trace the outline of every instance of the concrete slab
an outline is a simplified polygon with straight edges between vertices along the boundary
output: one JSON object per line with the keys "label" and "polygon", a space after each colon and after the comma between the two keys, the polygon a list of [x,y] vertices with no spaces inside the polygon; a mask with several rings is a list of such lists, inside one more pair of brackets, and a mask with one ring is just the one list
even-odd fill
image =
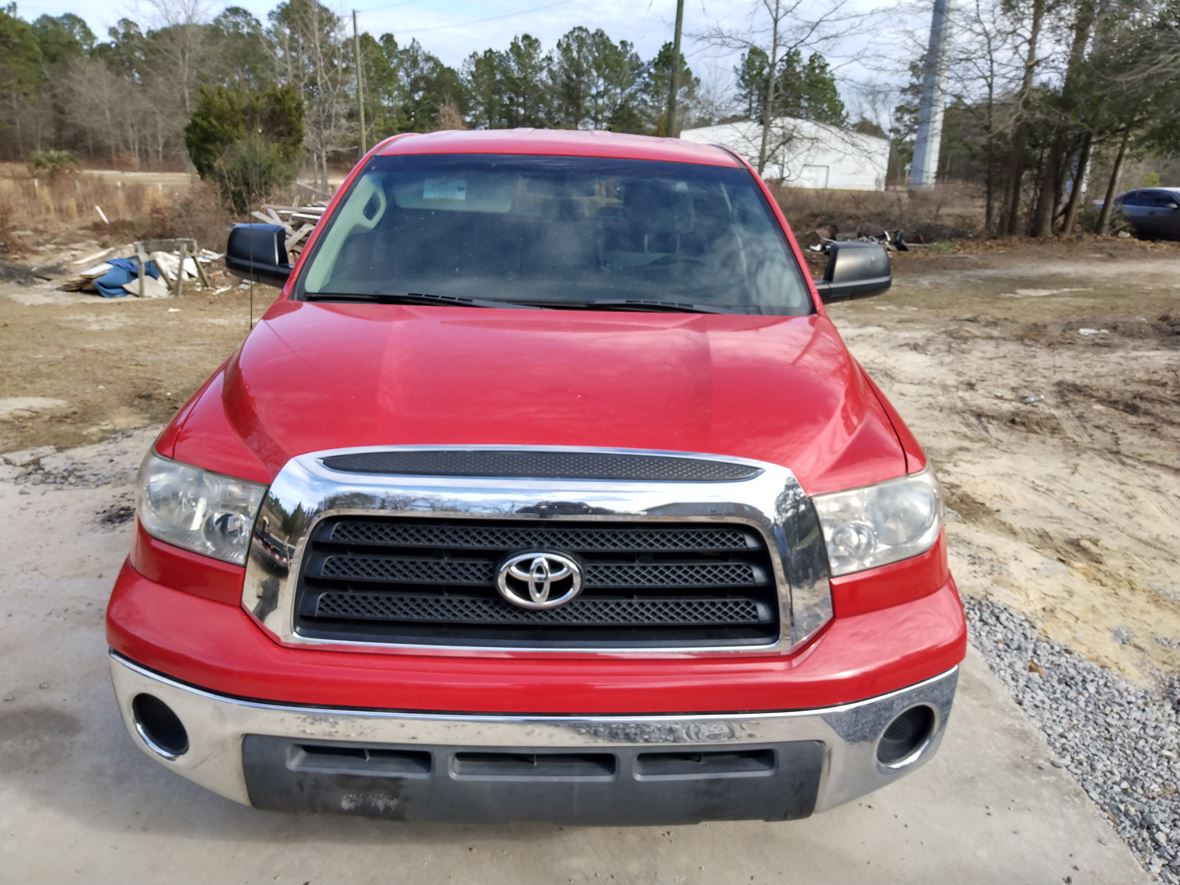
{"label": "concrete slab", "polygon": [[0,476],[0,557],[5,573],[0,596],[0,879],[16,882],[410,882],[841,882],[1137,883],[1149,881],[1102,815],[1065,771],[1052,766],[1047,747],[974,653],[963,668],[959,698],[942,751],[932,763],[888,790],[806,821],[787,824],[729,823],[669,828],[458,827],[410,825],[343,817],[281,815],[240,807],[175,777],[137,752],[121,728],[107,679],[101,616],[107,593],[130,540],[130,527],[104,528],[111,506],[126,501],[136,466],[152,436],[144,434],[66,454],[74,462],[39,485]]}

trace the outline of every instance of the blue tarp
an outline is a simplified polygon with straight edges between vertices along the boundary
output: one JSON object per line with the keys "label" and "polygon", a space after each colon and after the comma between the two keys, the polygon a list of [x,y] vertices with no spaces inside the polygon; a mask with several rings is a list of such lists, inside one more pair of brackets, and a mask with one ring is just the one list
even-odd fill
{"label": "blue tarp", "polygon": [[[129,293],[123,288],[127,283],[138,279],[138,262],[131,258],[115,258],[108,261],[111,266],[111,270],[93,281],[100,295],[107,298],[125,297]],[[159,279],[159,271],[154,261],[148,261],[145,266],[145,275]]]}

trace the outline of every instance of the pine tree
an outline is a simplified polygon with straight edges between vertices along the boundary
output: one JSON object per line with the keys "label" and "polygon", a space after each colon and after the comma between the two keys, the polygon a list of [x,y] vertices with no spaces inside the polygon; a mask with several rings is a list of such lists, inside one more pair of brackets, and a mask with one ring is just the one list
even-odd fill
{"label": "pine tree", "polygon": [[275,188],[293,179],[302,155],[304,133],[302,99],[291,87],[274,87],[260,94],[243,86],[227,87],[201,88],[194,111],[185,130],[185,143],[194,166],[201,177],[214,182],[228,205],[238,212],[244,212]]}

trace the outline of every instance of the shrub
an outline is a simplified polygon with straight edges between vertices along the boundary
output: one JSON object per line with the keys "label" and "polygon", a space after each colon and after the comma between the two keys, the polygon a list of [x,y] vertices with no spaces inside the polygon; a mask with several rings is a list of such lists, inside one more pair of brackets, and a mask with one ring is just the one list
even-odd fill
{"label": "shrub", "polygon": [[144,239],[186,237],[194,237],[200,246],[220,252],[225,248],[227,234],[234,221],[233,215],[220,198],[220,193],[210,182],[195,182],[189,191],[176,195],[173,199],[159,205],[138,222],[138,227],[132,239]]}
{"label": "shrub", "polygon": [[864,233],[876,235],[884,231],[901,230],[909,240],[917,242],[980,236],[983,232],[983,210],[981,198],[970,187],[949,181],[931,189],[911,192],[899,191],[841,191],[774,186],[772,190],[796,234],[805,242],[812,231],[822,231],[823,235]]}
{"label": "shrub", "polygon": [[439,130],[461,130],[466,128],[461,113],[453,101],[446,100],[439,109],[436,120]]}
{"label": "shrub", "polygon": [[51,180],[59,180],[75,174],[79,171],[79,163],[74,154],[66,150],[51,149],[32,152],[28,161],[28,168],[31,175],[38,178],[47,178]]}
{"label": "shrub", "polygon": [[196,107],[185,130],[185,144],[198,174],[215,185],[228,206],[240,213],[294,177],[301,155],[303,139],[302,103],[297,93],[288,87],[276,87],[260,93],[240,88],[217,87],[202,90]]}
{"label": "shrub", "polygon": [[259,134],[251,133],[227,147],[218,162],[213,179],[228,204],[237,212],[246,212],[249,207],[270,194],[276,187],[289,183],[294,176],[295,167],[283,154],[280,148]]}
{"label": "shrub", "polygon": [[111,157],[110,168],[120,171],[137,171],[139,168],[139,162],[133,154],[126,152],[117,152]]}

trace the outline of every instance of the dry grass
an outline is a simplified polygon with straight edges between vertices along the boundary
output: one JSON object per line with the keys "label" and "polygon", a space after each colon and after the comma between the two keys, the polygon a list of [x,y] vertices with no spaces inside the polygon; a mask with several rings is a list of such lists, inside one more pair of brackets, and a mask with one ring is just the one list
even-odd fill
{"label": "dry grass", "polygon": [[103,173],[68,175],[53,180],[32,178],[22,165],[0,163],[0,254],[16,255],[50,236],[83,229],[102,245],[115,245],[140,238],[192,236],[202,245],[220,251],[232,219],[211,190],[199,182],[190,185],[187,176],[139,174],[124,176]]}
{"label": "dry grass", "polygon": [[4,195],[0,191],[0,256],[15,251],[14,232],[14,207],[6,200]]}
{"label": "dry grass", "polygon": [[822,231],[824,236],[839,234],[878,234],[882,231],[901,230],[911,241],[922,242],[978,236],[983,232],[983,200],[974,189],[953,182],[920,192],[890,191],[845,191],[779,187],[773,188],[780,205],[800,239],[807,240],[813,231]]}
{"label": "dry grass", "polygon": [[35,227],[46,224],[59,224],[74,227],[102,220],[97,207],[112,221],[129,221],[146,216],[157,208],[172,201],[175,196],[161,187],[74,174],[49,181],[27,177],[0,177],[0,213],[10,218],[12,226]]}
{"label": "dry grass", "polygon": [[222,203],[215,189],[204,182],[198,182],[186,192],[155,208],[138,222],[136,238],[159,237],[191,237],[196,239],[199,245],[219,252],[224,249],[229,231],[235,221],[240,221]]}

